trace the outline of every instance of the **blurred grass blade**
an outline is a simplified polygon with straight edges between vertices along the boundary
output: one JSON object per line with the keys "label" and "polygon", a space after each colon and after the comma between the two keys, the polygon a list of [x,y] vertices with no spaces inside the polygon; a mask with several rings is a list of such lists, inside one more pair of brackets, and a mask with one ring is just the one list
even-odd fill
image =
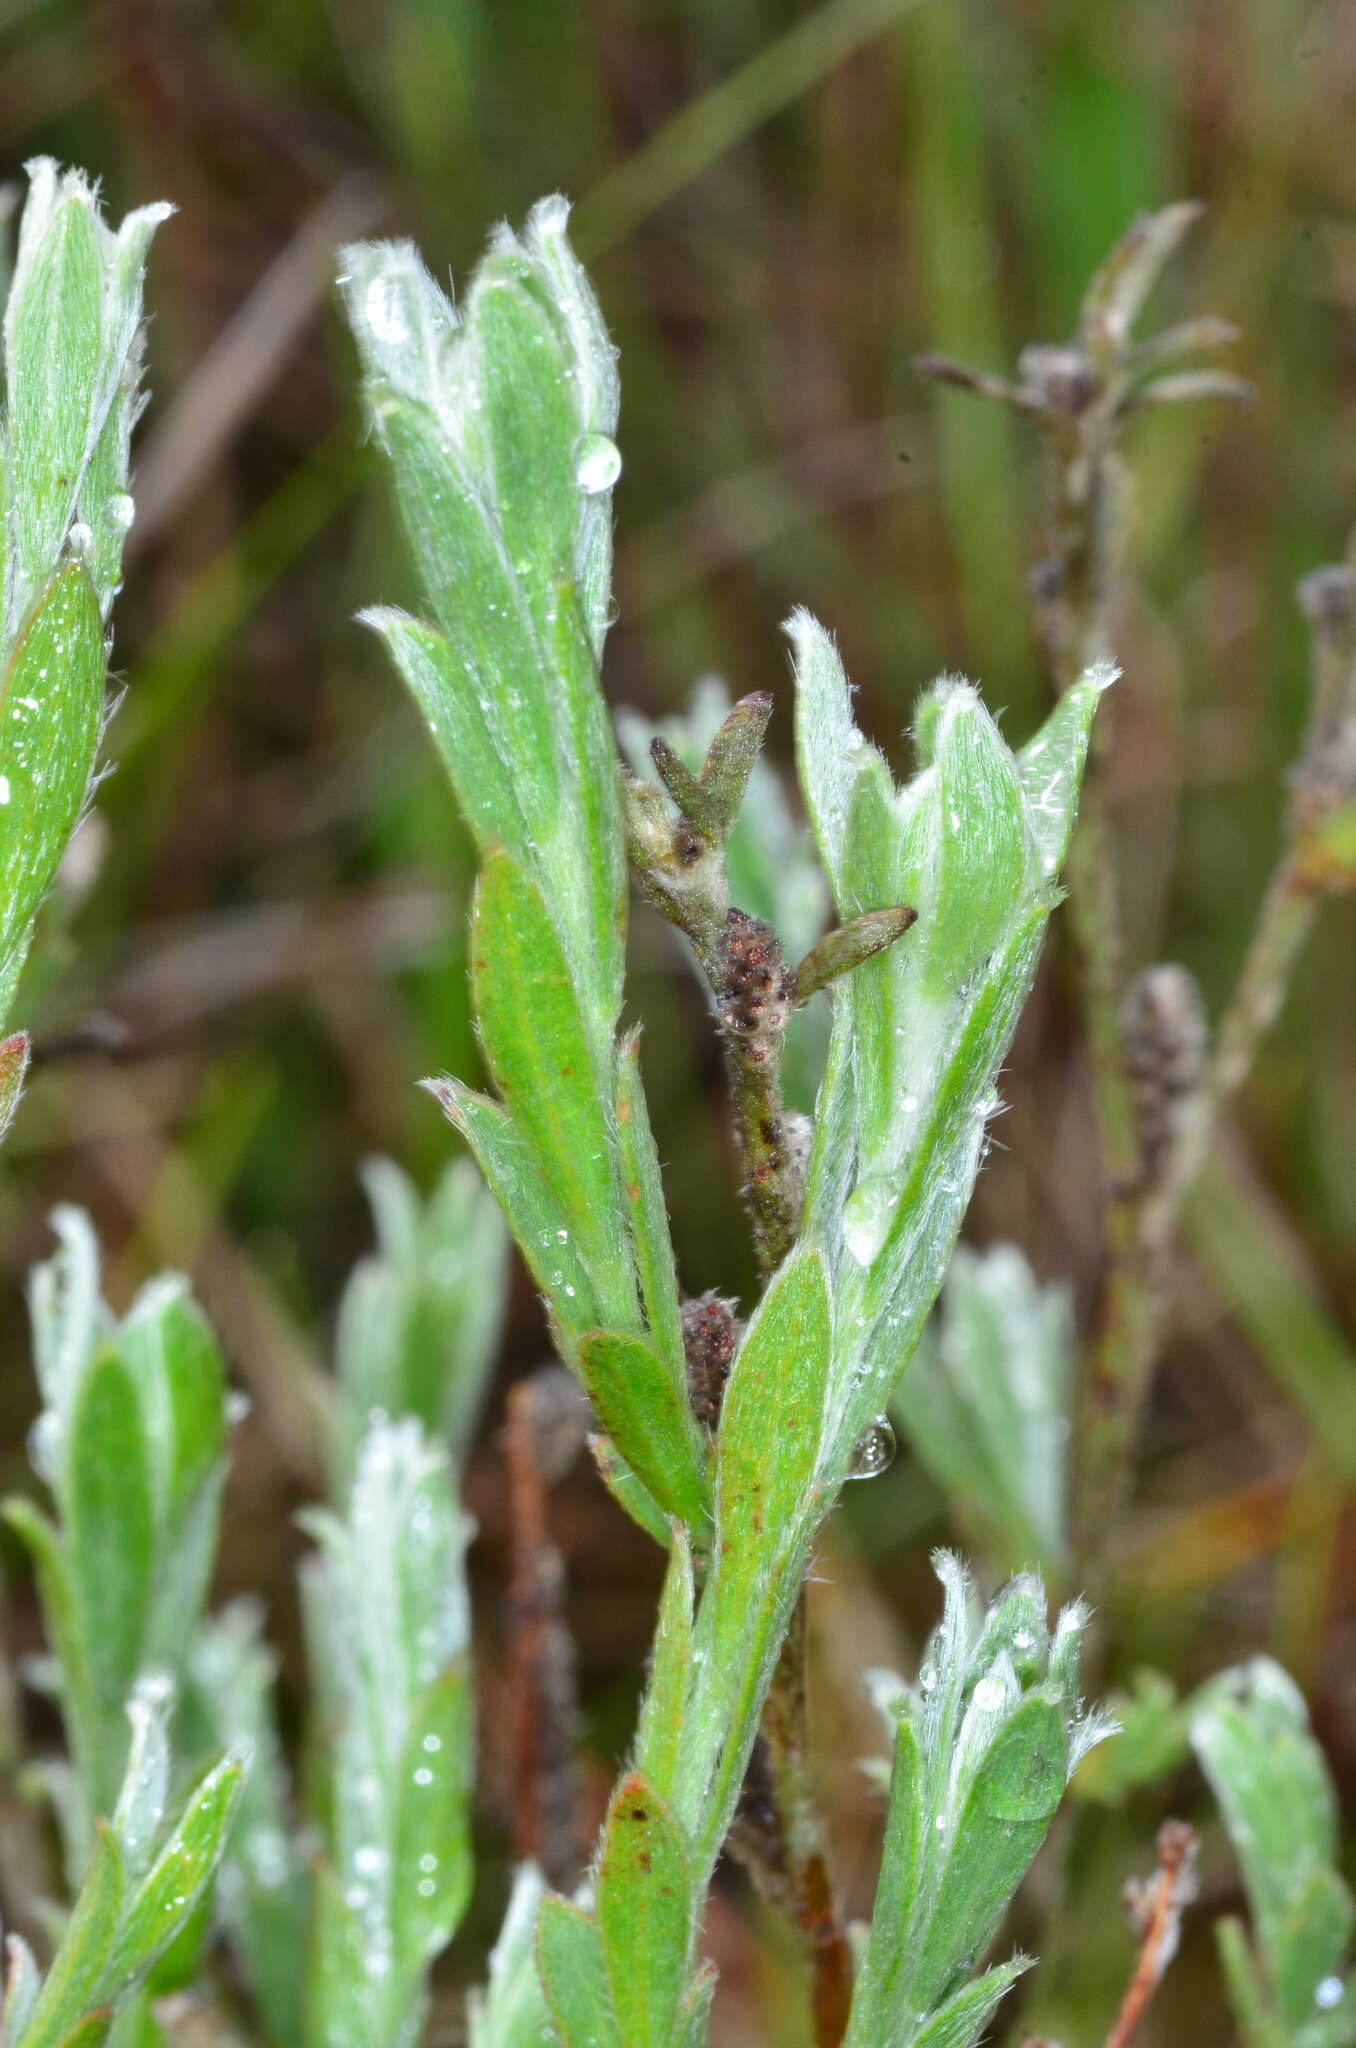
{"label": "blurred grass blade", "polygon": [[310,1796],[311,1817],[323,1844],[315,1897],[315,1926],[306,2001],[306,2039],[319,2048],[341,2039],[357,2048],[379,2048],[416,2034],[426,2008],[428,1967],[454,1931],[465,1905],[470,1879],[469,1821],[470,1705],[465,1661],[469,1630],[461,1559],[468,1531],[453,1498],[447,1452],[425,1439],[415,1419],[373,1423],[359,1447],[351,1493],[344,1515],[313,1511],[303,1519],[322,1547],[304,1570],[303,1593],[317,1732]]}
{"label": "blurred grass blade", "polygon": [[372,1160],[363,1172],[377,1227],[378,1250],[358,1264],[341,1299],[336,1336],[336,1372],[343,1395],[338,1422],[341,1482],[348,1482],[358,1439],[375,1409],[390,1416],[415,1415],[430,1434],[441,1435],[458,1463],[464,1455],[479,1415],[499,1346],[507,1295],[507,1239],[501,1213],[471,1160],[451,1161],[426,1205],[402,1169],[390,1160]]}

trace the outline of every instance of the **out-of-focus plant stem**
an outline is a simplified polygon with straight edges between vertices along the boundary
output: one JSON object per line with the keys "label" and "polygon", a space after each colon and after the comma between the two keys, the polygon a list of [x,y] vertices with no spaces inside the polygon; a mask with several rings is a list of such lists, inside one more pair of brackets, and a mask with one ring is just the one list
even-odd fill
{"label": "out-of-focus plant stem", "polygon": [[[1116,1510],[1127,1488],[1135,1434],[1170,1306],[1169,1261],[1184,1201],[1203,1169],[1221,1119],[1251,1070],[1263,1040],[1282,1008],[1298,959],[1315,921],[1325,878],[1321,850],[1302,791],[1320,771],[1328,736],[1317,714],[1305,745],[1284,844],[1264,894],[1235,987],[1222,1013],[1209,1062],[1161,1172],[1113,1192],[1109,1221],[1107,1274],[1080,1419],[1075,1531],[1084,1582],[1094,1586],[1103,1574]],[[1312,685],[1316,714],[1324,704],[1326,671],[1331,667],[1328,635],[1315,620]]]}
{"label": "out-of-focus plant stem", "polygon": [[[1262,1033],[1277,1009],[1312,915],[1308,891],[1287,851],[1272,882],[1208,1076],[1150,1171],[1141,1156],[1134,1078],[1128,1063],[1122,1012],[1124,985],[1119,877],[1107,796],[1107,765],[1115,721],[1097,720],[1068,865],[1069,915],[1077,961],[1095,1116],[1107,1190],[1104,1275],[1075,1426],[1074,1581],[1096,1598],[1118,1506],[1126,1491],[1137,1423],[1162,1331],[1167,1295],[1165,1262],[1183,1195],[1199,1167],[1221,1106],[1246,1075]],[[1124,419],[1147,404],[1250,396],[1242,380],[1214,371],[1172,372],[1181,357],[1233,339],[1226,323],[1199,319],[1136,344],[1130,336],[1158,274],[1200,212],[1186,203],[1137,220],[1088,286],[1072,344],[1027,348],[1012,383],[925,358],[924,372],[1002,402],[1035,420],[1046,444],[1051,472],[1050,547],[1030,577],[1036,623],[1053,683],[1062,694],[1092,662],[1110,659],[1128,528],[1128,478],[1118,445]]]}

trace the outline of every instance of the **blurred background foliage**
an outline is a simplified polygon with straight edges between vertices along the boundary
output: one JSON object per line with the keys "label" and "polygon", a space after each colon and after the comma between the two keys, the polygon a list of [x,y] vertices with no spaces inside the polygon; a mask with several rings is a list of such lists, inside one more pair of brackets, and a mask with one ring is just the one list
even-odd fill
{"label": "blurred background foliage", "polygon": [[[371,1240],[358,1168],[389,1153],[428,1191],[455,1141],[415,1079],[476,1070],[463,985],[468,851],[433,756],[355,607],[410,596],[332,290],[334,245],[365,232],[415,234],[436,273],[464,277],[491,222],[561,188],[623,359],[613,702],[668,717],[702,676],[780,694],[772,744],[789,760],[789,680],[777,621],[803,601],[838,631],[862,722],[902,764],[913,694],[941,669],[969,673],[1022,739],[1046,702],[1023,583],[1040,548],[1041,464],[1033,434],[1004,413],[921,383],[910,359],[926,348],[1006,371],[1025,342],[1065,337],[1089,271],[1137,210],[1192,195],[1209,210],[1159,296],[1164,320],[1209,308],[1243,329],[1229,363],[1258,387],[1253,411],[1166,408],[1134,425],[1134,577],[1121,609],[1112,815],[1124,866],[1132,965],[1182,959],[1216,1008],[1232,981],[1271,861],[1306,704],[1296,578],[1343,553],[1356,508],[1356,15],[1342,0],[823,0],[510,0],[5,0],[0,7],[0,168],[45,151],[100,175],[113,212],[166,195],[180,208],[150,262],[150,389],[114,661],[126,685],[108,749],[117,763],[46,911],[17,1012],[35,1031],[35,1068],[0,1179],[0,1492],[24,1487],[35,1398],[21,1288],[57,1199],[85,1204],[98,1222],[115,1307],[163,1264],[191,1271],[254,1413],[238,1434],[218,1591],[266,1598],[294,1723],[299,1665],[293,1514],[322,1478],[315,1398],[346,1277]],[[1233,1658],[1269,1650],[1296,1674],[1347,1804],[1356,1788],[1356,1449],[1326,1422],[1356,1373],[1356,906],[1332,906],[1188,1221],[1175,1319],[1144,1439],[1137,1499],[1119,1540],[1110,1675],[1152,1665],[1186,1688]],[[952,1534],[936,1484],[904,1453],[834,1523],[813,1608],[827,1767],[849,1907],[868,1905],[879,1813],[851,1759],[872,1744],[860,1666],[905,1663],[933,1609],[927,1549]],[[1085,1319],[1101,1255],[1097,1168],[1067,972],[1056,943],[1011,1058],[1005,1118],[967,1227],[975,1245],[1015,1240]],[[636,912],[633,996],[686,1283],[752,1296],[715,1044],[666,931]],[[591,1823],[627,1738],[660,1567],[580,1465],[552,1497],[579,1670],[584,1805]],[[477,1976],[502,1905],[509,1759],[496,1747],[508,1550],[500,1429],[504,1386],[546,1356],[540,1310],[518,1273],[495,1395],[468,1468],[481,1713],[482,1882],[448,1977]],[[1090,1829],[1048,1969],[1070,2039],[1105,2015],[1131,1950],[1114,1903],[1164,1811],[1201,1802],[1185,1760],[1176,1779]],[[733,1882],[710,1915],[726,1987],[723,2040],[794,2039],[782,1959],[741,1932],[752,1910]],[[1223,2026],[1208,1940],[1195,1934],[1143,2038],[1210,2038]],[[14,1552],[12,1636],[36,1648],[37,1616]],[[1205,1903],[1229,1905],[1233,1880],[1215,1855]]]}

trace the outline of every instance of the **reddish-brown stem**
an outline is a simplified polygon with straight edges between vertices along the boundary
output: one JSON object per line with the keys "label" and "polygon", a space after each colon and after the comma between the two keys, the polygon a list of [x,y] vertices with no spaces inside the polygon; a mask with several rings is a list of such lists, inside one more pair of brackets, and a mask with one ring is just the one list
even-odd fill
{"label": "reddish-brown stem", "polygon": [[1139,1945],[1135,1965],[1104,2048],[1128,2048],[1161,1978],[1176,1951],[1182,1912],[1194,1894],[1194,1863],[1197,1840],[1196,1831],[1185,1823],[1170,1819],[1161,1826],[1157,1840],[1158,1867],[1153,1877],[1128,1889],[1128,1902]]}
{"label": "reddish-brown stem", "polygon": [[560,1614],[564,1577],[561,1557],[549,1539],[546,1518],[546,1488],[541,1455],[542,1424],[537,1380],[530,1378],[517,1383],[509,1393],[503,1439],[508,1481],[511,1557],[508,1605],[510,1692],[509,1708],[514,1848],[519,1861],[534,1860],[552,1883],[567,1887],[578,1875],[579,1847],[578,1807],[573,1761],[574,1681],[572,1648]]}

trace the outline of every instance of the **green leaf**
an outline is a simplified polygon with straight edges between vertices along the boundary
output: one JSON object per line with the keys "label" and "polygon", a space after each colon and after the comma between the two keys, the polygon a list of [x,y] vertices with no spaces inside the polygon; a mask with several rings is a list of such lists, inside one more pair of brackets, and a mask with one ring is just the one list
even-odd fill
{"label": "green leaf", "polygon": [[225,1854],[219,1894],[221,1912],[268,2037],[276,2048],[293,2048],[303,2038],[302,2011],[304,1980],[297,1961],[306,1949],[309,1881],[293,1819],[272,1698],[276,1663],[262,1641],[263,1609],[257,1602],[240,1599],[201,1626],[190,1656],[185,1738],[192,1753],[221,1749],[250,1754],[251,1763]]}
{"label": "green leaf", "polygon": [[[800,1581],[809,1541],[824,1508],[817,1480],[831,1352],[829,1302],[822,1257],[811,1247],[802,1247],[778,1270],[749,1326],[727,1383],[715,1460],[716,1531],[710,1575],[699,1618],[695,1652],[704,1679],[690,1706],[673,1796],[680,1820],[700,1842],[699,1855],[715,1854],[728,1824],[761,1701]],[[731,1746],[725,1735],[730,1726],[740,1730],[740,1742]],[[728,1673],[736,1673],[740,1696],[731,1697]],[[710,1772],[716,1772],[717,1792],[709,1794]]]}
{"label": "green leaf", "polygon": [[604,1959],[620,2033],[628,2048],[667,2048],[674,2039],[676,2016],[686,1977],[698,1902],[685,1841],[674,1815],[652,1785],[634,1771],[622,1779],[613,1798],[604,1828],[596,1884],[596,1910]]}
{"label": "green leaf", "polygon": [[1316,1986],[1339,1978],[1346,1959],[1356,1913],[1350,1892],[1334,1869],[1311,1870],[1292,1892],[1285,1914],[1274,1929],[1269,1960],[1278,2012],[1287,2025],[1297,2030],[1314,2015]]}
{"label": "green leaf", "polygon": [[471,1704],[467,1671],[462,1663],[445,1673],[415,1707],[405,1745],[397,1810],[393,1881],[398,1966],[414,1973],[423,1969],[448,1944],[465,1911],[471,1890],[470,1789]]}
{"label": "green leaf", "polygon": [[639,1068],[639,1030],[625,1036],[619,1051],[616,1126],[623,1195],[640,1295],[652,1343],[680,1379],[685,1369],[677,1277],[658,1157],[648,1115]]}
{"label": "green leaf", "polygon": [[23,1542],[33,1563],[48,1641],[58,1657],[71,1747],[81,1779],[89,1783],[99,1769],[98,1734],[101,1723],[65,1545],[59,1531],[30,1501],[15,1497],[4,1502],[3,1517]]}
{"label": "green leaf", "polygon": [[128,1884],[136,1884],[145,1872],[165,1811],[169,1787],[170,1765],[169,1722],[175,1706],[174,1684],[160,1674],[138,1681],[126,1708],[132,1732],[123,1784],[112,1821],[123,1855]]}
{"label": "green leaf", "polygon": [[896,1715],[893,1760],[883,1851],[872,1915],[871,1930],[854,1990],[847,2048],[875,2048],[875,2044],[901,2037],[913,2014],[903,2008],[911,1988],[904,1977],[909,1951],[908,1936],[915,1914],[923,1851],[922,1830],[927,1818],[923,1798],[923,1764],[918,1733],[908,1712]]}
{"label": "green leaf", "polygon": [[462,810],[482,852],[497,843],[510,848],[523,848],[529,843],[506,753],[496,746],[477,701],[461,687],[458,656],[444,635],[399,611],[377,607],[360,616],[384,640],[427,725]]}
{"label": "green leaf", "polygon": [[244,1760],[229,1757],[216,1764],[189,1799],[179,1821],[123,1915],[108,1971],[108,1994],[114,2001],[141,1979],[187,1923],[215,1874],[242,1790],[246,1767]]}
{"label": "green leaf", "polygon": [[536,1930],[537,1965],[553,2024],[566,2048],[632,2048],[621,2033],[611,2007],[598,1923],[578,1908],[553,1895],[544,1898],[538,1912]]}
{"label": "green leaf", "polygon": [[1314,1867],[1332,1867],[1336,1852],[1335,1794],[1321,1752],[1309,1733],[1302,1696],[1284,1671],[1270,1659],[1259,1658],[1211,1683],[1200,1696],[1191,1723],[1191,1740],[1219,1804],[1243,1872],[1264,1948],[1269,1950],[1296,1886]]}
{"label": "green leaf", "polygon": [[[102,287],[100,253],[92,208],[82,193],[73,192],[57,201],[35,247],[28,246],[36,220],[27,211],[5,323],[10,522],[20,574],[32,583],[53,565],[72,516],[95,407],[102,335]],[[29,207],[36,216],[39,194],[36,176]]]}
{"label": "green leaf", "polygon": [[84,804],[98,746],[104,687],[103,627],[93,587],[83,566],[71,565],[62,570],[42,593],[16,643],[0,687],[0,1001],[7,1002],[26,950],[31,925]]}
{"label": "green leaf", "polygon": [[921,2005],[931,2006],[947,1995],[986,1943],[1049,1828],[1067,1779],[1068,1751],[1062,1705],[1035,1692],[1018,1704],[979,1765],[968,1799],[956,1815],[930,1923],[911,1986]]}
{"label": "green leaf", "polygon": [[649,1677],[644,1697],[636,1743],[635,1767],[641,1777],[662,1788],[672,1785],[680,1752],[683,1717],[692,1670],[693,1638],[694,1578],[690,1543],[681,1527],[675,1527],[656,1626]]}
{"label": "green leaf", "polygon": [[110,1827],[101,1823],[97,1828],[92,1861],[32,2017],[18,2048],[57,2048],[92,2003],[103,2002],[109,1958],[124,1896],[124,1877],[121,1852]]}
{"label": "green leaf", "polygon": [[540,894],[524,870],[505,852],[488,856],[478,882],[472,924],[472,978],[475,1008],[486,1060],[501,1095],[537,1159],[590,1271],[604,1324],[623,1327],[635,1317],[634,1293],[619,1223],[616,1183],[603,1105],[610,1094],[586,1032],[568,963]]}
{"label": "green leaf", "polygon": [[928,733],[927,765],[912,789],[914,809],[908,821],[916,849],[918,887],[912,890],[906,877],[902,894],[918,908],[920,975],[933,992],[955,990],[999,943],[1027,893],[1034,855],[1024,801],[1013,758],[977,693],[968,685],[946,681],[937,685],[920,703],[918,731]]}
{"label": "green leaf", "polygon": [[1062,865],[1072,833],[1093,717],[1103,692],[1116,680],[1118,672],[1110,663],[1093,664],[1063,695],[1039,731],[1017,754],[1018,766],[1043,874],[1052,881]]}
{"label": "green leaf", "polygon": [[[497,812],[496,837],[534,878],[577,973],[580,1007],[596,1050],[608,1048],[620,998],[626,885],[620,803],[610,732],[596,679],[610,599],[610,487],[621,464],[613,443],[618,389],[612,351],[586,279],[567,248],[563,201],[534,208],[522,239],[501,230],[456,316],[408,244],[360,247],[344,252],[344,280],[373,423],[391,458],[407,532],[449,654],[405,642],[398,650],[423,701],[441,693],[461,700],[435,713],[450,771],[479,833]],[[474,786],[492,753],[506,767],[479,795]]]}
{"label": "green leaf", "polygon": [[[538,1169],[533,1151],[507,1110],[447,1076],[423,1083],[469,1146],[509,1225],[513,1238],[548,1304],[554,1324],[563,1332],[576,1335],[598,1324],[599,1309],[590,1275],[564,1210]],[[567,1336],[564,1348],[568,1356],[573,1348]]]}
{"label": "green leaf", "polygon": [[488,1987],[484,1993],[471,1992],[468,2009],[469,2048],[538,2048],[550,2031],[534,1950],[534,1937],[538,1910],[546,1891],[536,1864],[520,1864],[515,1874],[508,1909],[498,1938],[490,1956]]}
{"label": "green leaf", "polygon": [[902,907],[867,911],[823,936],[802,960],[793,973],[797,1002],[803,1002],[835,980],[859,967],[902,937],[916,920],[916,912]]}
{"label": "green leaf", "polygon": [[103,1740],[86,1788],[94,1813],[109,1813],[120,1781],[125,1744],[121,1710],[138,1669],[151,1595],[154,1551],[154,1505],[149,1454],[134,1380],[118,1354],[106,1349],[91,1365],[77,1391],[62,1452],[63,1476],[59,1492],[66,1520],[68,1560],[80,1635],[97,1709],[114,1733]]}
{"label": "green leaf", "polygon": [[709,1508],[704,1480],[702,1449],[685,1391],[656,1351],[639,1337],[603,1330],[587,1333],[579,1342],[580,1373],[601,1424],[659,1505],[679,1518],[699,1539],[709,1524]]}
{"label": "green leaf", "polygon": [[786,621],[785,630],[791,641],[797,679],[797,752],[802,786],[824,864],[841,913],[847,897],[845,859],[848,819],[858,776],[868,764],[883,763],[876,750],[867,746],[852,720],[847,680],[833,639],[808,611],[797,608]]}
{"label": "green leaf", "polygon": [[99,2048],[108,2040],[113,2016],[110,2008],[100,2008],[84,2017],[62,2040],[61,2048]]}
{"label": "green leaf", "polygon": [[644,1484],[629,1467],[614,1443],[604,1435],[593,1435],[588,1441],[600,1477],[609,1492],[626,1514],[662,1548],[669,1549],[672,1539],[672,1526]]}
{"label": "green leaf", "polygon": [[1015,1981],[1032,1966],[1027,1958],[1017,1957],[987,1971],[972,1983],[964,1986],[945,2002],[914,2037],[914,2048],[973,2048],[1000,2002]]}

